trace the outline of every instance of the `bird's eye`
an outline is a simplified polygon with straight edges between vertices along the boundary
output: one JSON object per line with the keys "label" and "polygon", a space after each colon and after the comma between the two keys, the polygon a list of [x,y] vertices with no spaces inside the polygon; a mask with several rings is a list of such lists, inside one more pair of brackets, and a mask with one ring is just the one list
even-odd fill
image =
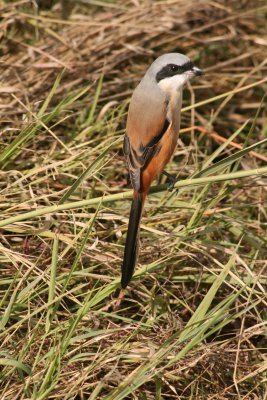
{"label": "bird's eye", "polygon": [[175,72],[178,71],[179,67],[178,65],[173,64],[172,63],[170,67],[171,71]]}

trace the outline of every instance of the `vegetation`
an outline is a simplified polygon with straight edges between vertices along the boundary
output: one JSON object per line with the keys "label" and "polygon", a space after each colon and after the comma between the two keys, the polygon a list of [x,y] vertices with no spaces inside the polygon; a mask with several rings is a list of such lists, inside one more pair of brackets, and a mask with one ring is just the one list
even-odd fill
{"label": "vegetation", "polygon": [[[108,400],[131,399],[266,399],[266,369],[266,307],[267,213],[266,209],[267,141],[266,100],[264,96],[267,87],[266,20],[267,7],[265,2],[248,0],[200,2],[171,0],[87,1],[69,3],[66,20],[66,2],[56,3],[49,9],[39,0],[39,8],[29,0],[1,3],[1,109],[0,188],[1,192],[0,297],[0,398],[5,400],[24,399],[99,399]],[[173,51],[187,53],[207,74],[199,80],[192,81],[185,92],[181,131],[176,152],[167,170],[181,179],[170,193],[163,176],[151,190],[142,220],[140,258],[134,279],[118,304],[120,273],[131,195],[122,148],[128,102],[133,89],[152,60],[161,54]]]}

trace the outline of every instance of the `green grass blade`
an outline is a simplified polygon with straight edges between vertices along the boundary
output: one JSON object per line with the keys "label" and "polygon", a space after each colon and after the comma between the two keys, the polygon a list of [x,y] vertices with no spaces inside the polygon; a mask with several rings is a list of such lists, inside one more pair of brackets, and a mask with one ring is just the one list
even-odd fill
{"label": "green grass blade", "polygon": [[213,283],[208,292],[190,319],[185,328],[180,335],[180,340],[184,340],[189,332],[191,331],[193,326],[200,324],[205,318],[205,316],[218,290],[224,281],[230,270],[233,266],[235,262],[236,255],[239,245],[235,248],[235,251],[216,279]]}
{"label": "green grass blade", "polygon": [[[55,295],[56,279],[57,269],[58,259],[59,241],[57,237],[54,240],[52,254],[52,258],[50,272],[50,278],[48,296],[48,303],[52,303],[54,299]],[[46,333],[48,333],[50,328],[51,322],[51,318],[52,314],[54,314],[53,310],[53,306],[52,305],[48,307],[47,312],[45,328]]]}
{"label": "green grass blade", "polygon": [[57,77],[48,95],[43,103],[43,104],[37,114],[38,118],[42,118],[48,107],[51,101],[54,96],[62,78],[65,71],[64,69]]}
{"label": "green grass blade", "polygon": [[62,204],[73,194],[86,178],[92,174],[93,174],[96,169],[100,167],[104,163],[106,154],[107,154],[110,149],[114,144],[115,143],[111,143],[94,161],[81,175],[73,184],[62,197],[59,201],[58,204]]}
{"label": "green grass blade", "polygon": [[200,171],[193,176],[196,178],[203,177],[208,175],[212,173],[215,173],[229,166],[236,161],[240,159],[254,149],[266,143],[267,143],[267,139],[264,139],[247,147],[227,157],[211,166],[208,167],[201,171]]}
{"label": "green grass blade", "polygon": [[94,97],[86,123],[86,126],[90,126],[93,122],[96,110],[97,105],[98,103],[102,88],[103,80],[104,75],[102,73],[98,81],[98,83],[96,88]]}
{"label": "green grass blade", "polygon": [[[215,158],[218,157],[221,152],[241,133],[247,125],[249,121],[248,119],[241,127],[228,138],[226,142],[224,142],[212,153],[210,157],[207,158],[202,167],[202,171],[205,171]],[[194,175],[195,176],[198,174]]]}
{"label": "green grass blade", "polygon": [[[114,202],[120,200],[132,198],[132,190],[121,193],[108,195],[107,196],[73,202],[65,204],[61,204],[47,207],[43,207],[31,212],[24,213],[4,219],[0,221],[0,227],[3,227],[7,225],[44,215],[58,212],[64,210],[79,208],[99,204],[100,201],[107,202]],[[175,183],[174,188],[180,188],[217,182],[221,182],[229,180],[245,178],[246,177],[261,177],[267,174],[267,167],[262,167],[257,169],[238,171],[233,173],[223,174],[215,176],[202,177],[198,178],[189,178]],[[162,185],[153,186],[150,191],[152,193],[166,191],[168,187],[167,183]]]}
{"label": "green grass blade", "polygon": [[[80,97],[84,95],[88,90],[88,86],[78,92],[76,95],[70,95],[61,101],[49,112],[45,114],[42,114],[40,118],[37,118],[37,120],[31,123],[19,133],[13,141],[6,146],[4,150],[0,154],[0,166],[6,167],[11,159],[13,159],[30,140],[32,138],[38,133],[40,128],[44,128],[51,121],[55,118],[58,118],[61,113],[66,110],[66,107],[68,107]],[[55,91],[50,91],[51,96]],[[52,100],[49,96],[49,102]],[[43,108],[45,109],[47,105]]]}
{"label": "green grass blade", "polygon": [[20,370],[27,374],[27,375],[31,375],[31,371],[30,368],[21,362],[13,358],[0,358],[0,365],[5,366],[15,367],[15,369]]}

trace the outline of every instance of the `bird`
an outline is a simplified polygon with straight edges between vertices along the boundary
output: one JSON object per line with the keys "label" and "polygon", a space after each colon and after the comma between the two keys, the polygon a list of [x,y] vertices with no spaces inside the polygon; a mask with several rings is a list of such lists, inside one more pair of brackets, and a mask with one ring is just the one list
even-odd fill
{"label": "bird", "polygon": [[145,200],[153,180],[161,174],[174,152],[176,147],[180,125],[180,115],[182,103],[183,88],[186,82],[193,77],[202,75],[203,71],[197,67],[193,63],[187,56],[180,53],[170,53],[159,56],[150,66],[141,81],[133,92],[129,106],[123,145],[123,150],[130,177],[130,181],[133,188],[133,199],[131,205],[128,227],[121,270],[121,288],[126,289],[132,277],[138,257],[140,221]]}

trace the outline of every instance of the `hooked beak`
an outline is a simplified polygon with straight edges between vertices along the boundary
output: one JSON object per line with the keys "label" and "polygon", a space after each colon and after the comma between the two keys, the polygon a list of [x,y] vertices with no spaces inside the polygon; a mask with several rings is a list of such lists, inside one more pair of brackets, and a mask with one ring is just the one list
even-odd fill
{"label": "hooked beak", "polygon": [[193,74],[196,76],[200,76],[204,74],[204,71],[194,66],[192,69]]}

